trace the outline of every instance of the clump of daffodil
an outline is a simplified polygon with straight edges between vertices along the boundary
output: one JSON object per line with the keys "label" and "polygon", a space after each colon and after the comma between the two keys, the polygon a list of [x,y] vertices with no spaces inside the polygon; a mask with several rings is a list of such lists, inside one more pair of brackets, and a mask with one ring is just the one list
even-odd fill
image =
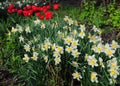
{"label": "clump of daffodil", "polygon": [[112,58],[112,59],[108,61],[108,65],[109,69],[108,72],[110,73],[110,77],[116,79],[119,74],[119,69],[118,65],[117,60],[116,58]]}
{"label": "clump of daffodil", "polygon": [[67,16],[65,16],[64,20],[59,22],[57,21],[52,22],[46,21],[48,22],[43,22],[38,19],[33,21],[32,24],[34,24],[34,26],[28,24],[22,27],[22,25],[16,25],[16,27],[12,27],[12,29],[9,33],[11,38],[12,34],[13,33],[18,35],[18,37],[19,43],[22,45],[25,52],[23,53],[24,57],[21,59],[26,62],[31,62],[31,65],[33,61],[29,61],[29,60],[33,60],[37,62],[36,63],[40,61],[46,63],[42,66],[44,67],[49,65],[53,65],[53,69],[59,67],[61,70],[58,74],[62,75],[61,73],[62,69],[65,69],[65,72],[69,72],[72,76],[73,78],[81,82],[79,83],[86,83],[84,76],[88,78],[90,78],[86,80],[90,80],[92,84],[97,83],[106,84],[100,80],[108,79],[105,81],[110,83],[108,84],[116,83],[119,75],[119,65],[117,55],[115,57],[116,52],[120,47],[118,43],[114,40],[109,43],[106,43],[102,40],[101,35],[102,31],[94,25],[91,29],[84,24],[79,24],[79,22]]}

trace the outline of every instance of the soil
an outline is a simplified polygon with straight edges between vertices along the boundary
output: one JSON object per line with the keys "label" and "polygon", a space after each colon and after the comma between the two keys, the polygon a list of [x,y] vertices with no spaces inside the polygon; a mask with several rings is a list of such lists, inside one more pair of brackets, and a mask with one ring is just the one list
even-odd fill
{"label": "soil", "polygon": [[18,78],[14,79],[13,78],[13,74],[12,74],[8,71],[4,69],[1,69],[0,72],[0,86],[9,86],[13,85],[14,86],[18,86],[18,84],[22,84],[22,86],[25,86],[25,81],[24,81]]}

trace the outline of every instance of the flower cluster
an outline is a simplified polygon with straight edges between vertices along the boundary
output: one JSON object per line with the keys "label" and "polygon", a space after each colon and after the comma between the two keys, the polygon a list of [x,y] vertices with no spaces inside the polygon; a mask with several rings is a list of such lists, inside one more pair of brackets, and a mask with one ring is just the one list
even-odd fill
{"label": "flower cluster", "polygon": [[31,5],[21,6],[21,8],[17,8],[14,4],[9,4],[7,8],[7,10],[9,14],[16,13],[20,15],[22,15],[26,17],[31,16],[35,13],[38,18],[39,16],[39,19],[44,20],[44,19],[48,20],[52,18],[53,16],[52,10],[51,12],[50,9],[53,8],[54,10],[58,10],[59,9],[59,5],[60,4],[56,3],[54,4],[52,5],[54,6],[46,5],[45,6]]}
{"label": "flower cluster", "polygon": [[[85,82],[86,78],[93,83],[100,83],[105,84],[107,83],[102,80],[110,81],[109,84],[114,83],[116,83],[115,82],[119,75],[118,56],[116,55],[116,51],[118,51],[120,47],[118,43],[114,40],[110,42],[112,43],[107,43],[102,40],[101,35],[102,31],[98,28],[94,26],[90,29],[87,28],[85,24],[80,24],[75,20],[72,19],[67,16],[66,15],[63,22],[54,21],[56,22],[54,22],[46,23],[39,20],[38,19],[32,22],[33,26],[30,27],[30,25],[25,26],[17,25],[14,29],[14,26],[11,31],[12,34],[18,34],[19,36],[19,41],[23,46],[24,52],[23,59],[25,62],[38,61],[38,60],[42,61],[47,65],[57,66],[65,68],[70,67],[71,77],[72,75],[74,80],[75,79],[81,82]],[[60,29],[59,26],[63,26]]]}

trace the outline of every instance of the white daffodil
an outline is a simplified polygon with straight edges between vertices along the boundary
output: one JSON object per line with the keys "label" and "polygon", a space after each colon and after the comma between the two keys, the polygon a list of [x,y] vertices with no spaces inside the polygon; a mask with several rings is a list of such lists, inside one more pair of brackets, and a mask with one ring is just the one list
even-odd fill
{"label": "white daffodil", "polygon": [[108,67],[110,67],[112,69],[118,70],[119,68],[117,64],[117,59],[116,58],[112,58],[112,59],[108,61]]}
{"label": "white daffodil", "polygon": [[116,49],[120,47],[116,41],[112,40],[111,47],[116,50]]}
{"label": "white daffodil", "polygon": [[55,43],[53,44],[51,44],[51,49],[54,50],[55,50],[56,46]]}
{"label": "white daffodil", "polygon": [[68,35],[65,39],[64,37],[64,43],[70,45],[71,42],[73,38],[69,36]]}
{"label": "white daffodil", "polygon": [[59,46],[56,46],[55,51],[61,54],[63,54],[63,47]]}
{"label": "white daffodil", "polygon": [[64,21],[68,22],[69,18],[70,17],[66,16],[64,17]]}
{"label": "white daffodil", "polygon": [[73,25],[74,21],[71,19],[69,19],[68,22],[69,25]]}
{"label": "white daffodil", "polygon": [[95,33],[96,32],[98,31],[98,28],[96,28],[95,24],[92,29]]}
{"label": "white daffodil", "polygon": [[19,39],[20,42],[24,42],[24,40],[23,36],[20,36]]}
{"label": "white daffodil", "polygon": [[30,28],[28,25],[25,30],[27,34],[28,33],[31,33]]}
{"label": "white daffodil", "polygon": [[82,80],[82,78],[81,74],[76,71],[72,74],[73,78],[73,79],[77,79],[79,82],[81,78]]}
{"label": "white daffodil", "polygon": [[17,32],[17,29],[13,27],[12,28],[11,32],[13,33]]}
{"label": "white daffodil", "polygon": [[23,60],[26,62],[30,61],[29,60],[29,58],[27,54],[24,54]]}
{"label": "white daffodil", "polygon": [[38,53],[37,52],[33,52],[33,56],[31,58],[36,61],[37,61],[38,55]]}
{"label": "white daffodil", "polygon": [[55,57],[54,62],[55,60],[55,65],[57,65],[61,62],[61,58],[59,57]]}
{"label": "white daffodil", "polygon": [[78,42],[78,40],[73,39],[71,43],[71,45],[73,48],[77,48]]}
{"label": "white daffodil", "polygon": [[50,50],[50,46],[48,44],[44,44],[43,46],[44,50],[48,51],[49,48]]}
{"label": "white daffodil", "polygon": [[60,57],[60,53],[56,51],[54,51],[53,54],[53,56],[57,58],[58,57]]}
{"label": "white daffodil", "polygon": [[85,29],[85,25],[80,25],[80,28],[81,32],[84,32],[86,28]]}
{"label": "white daffodil", "polygon": [[39,19],[35,19],[37,20],[34,20],[34,24],[36,25],[40,24],[40,20]]}
{"label": "white daffodil", "polygon": [[98,43],[96,42],[101,42],[101,37],[99,36],[94,35],[90,36],[89,40],[90,38],[89,42]]}
{"label": "white daffodil", "polygon": [[45,29],[46,28],[44,23],[41,23],[41,29]]}
{"label": "white daffodil", "polygon": [[17,28],[19,33],[22,33],[23,31],[23,30],[22,26],[21,26],[17,24],[16,27]]}
{"label": "white daffodil", "polygon": [[111,57],[115,55],[113,55],[115,52],[116,51],[112,49],[109,44],[105,44],[104,49],[104,53],[111,58]]}
{"label": "white daffodil", "polygon": [[43,59],[47,64],[48,60],[48,56],[44,55],[43,58]]}
{"label": "white daffodil", "polygon": [[74,67],[78,67],[78,63],[76,61],[72,61],[72,66]]}
{"label": "white daffodil", "polygon": [[73,36],[74,37],[78,34],[77,30],[73,30],[71,33]]}
{"label": "white daffodil", "polygon": [[98,83],[98,79],[97,75],[99,75],[95,72],[92,72],[91,75],[91,82],[95,82]]}
{"label": "white daffodil", "polygon": [[97,62],[97,58],[96,60],[95,55],[91,55],[93,56],[89,56],[88,60],[87,60],[89,65],[93,67],[96,66],[98,66]]}
{"label": "white daffodil", "polygon": [[66,30],[68,29],[68,26],[64,26],[63,29]]}
{"label": "white daffodil", "polygon": [[116,70],[111,68],[111,69],[108,70],[110,74],[111,77],[113,78],[117,78],[117,77],[119,74],[120,73]]}
{"label": "white daffodil", "polygon": [[78,52],[77,48],[76,50],[72,50],[72,54],[74,58],[79,57],[79,55],[82,53]]}
{"label": "white daffodil", "polygon": [[99,43],[97,46],[93,45],[92,48],[92,50],[95,50],[93,51],[100,54],[103,50],[103,46],[102,43]]}
{"label": "white daffodil", "polygon": [[75,27],[76,26],[78,26],[78,21],[76,19],[74,22]]}
{"label": "white daffodil", "polygon": [[72,52],[73,48],[70,46],[71,47],[67,46],[66,45],[65,51],[69,52],[68,53]]}
{"label": "white daffodil", "polygon": [[100,56],[99,60],[99,64],[102,68],[106,68],[105,67],[103,63],[103,60]]}
{"label": "white daffodil", "polygon": [[85,54],[85,58],[84,56],[85,60],[86,61],[87,61],[89,57],[88,54]]}
{"label": "white daffodil", "polygon": [[26,52],[30,52],[30,46],[31,45],[27,44],[23,46],[25,47],[24,48]]}
{"label": "white daffodil", "polygon": [[109,80],[110,84],[115,84],[116,83],[116,79],[112,78],[110,79]]}
{"label": "white daffodil", "polygon": [[85,37],[85,33],[86,32],[82,31],[77,35],[83,39]]}

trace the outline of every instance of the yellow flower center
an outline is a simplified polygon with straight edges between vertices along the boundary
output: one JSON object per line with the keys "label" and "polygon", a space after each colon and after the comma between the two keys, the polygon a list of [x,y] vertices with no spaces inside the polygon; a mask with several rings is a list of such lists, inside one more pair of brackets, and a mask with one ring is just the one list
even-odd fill
{"label": "yellow flower center", "polygon": [[101,51],[101,48],[99,47],[96,49],[99,51]]}
{"label": "yellow flower center", "polygon": [[94,80],[96,76],[95,74],[91,74],[91,79]]}
{"label": "yellow flower center", "polygon": [[79,78],[79,74],[77,73],[75,73],[75,77],[78,78]]}
{"label": "yellow flower center", "polygon": [[84,34],[83,30],[82,32],[81,30],[80,35],[83,36]]}
{"label": "yellow flower center", "polygon": [[111,70],[111,74],[114,75],[115,75],[115,71],[113,70]]}
{"label": "yellow flower center", "polygon": [[107,54],[111,56],[113,54],[112,51],[109,50]]}

